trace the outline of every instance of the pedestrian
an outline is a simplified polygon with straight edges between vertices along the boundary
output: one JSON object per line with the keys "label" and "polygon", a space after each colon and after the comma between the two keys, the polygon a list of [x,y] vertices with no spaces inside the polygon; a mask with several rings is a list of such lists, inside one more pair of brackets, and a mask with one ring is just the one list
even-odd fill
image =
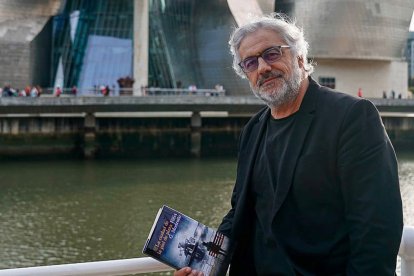
{"label": "pedestrian", "polygon": [[104,85],[102,85],[98,88],[100,89],[100,93],[104,96],[106,96],[106,89]]}
{"label": "pedestrian", "polygon": [[37,97],[40,97],[42,95],[43,91],[42,87],[39,85],[34,86],[36,87],[37,93]]}
{"label": "pedestrian", "polygon": [[71,91],[72,95],[76,97],[77,95],[77,86],[73,85],[75,86],[72,86]]}
{"label": "pedestrian", "polygon": [[28,85],[24,88],[24,92],[25,96],[29,96],[31,91],[31,87]]}
{"label": "pedestrian", "polygon": [[55,97],[60,97],[62,93],[62,89],[59,87],[61,86],[57,86],[55,92]]}
{"label": "pedestrian", "polygon": [[[233,58],[233,67],[239,76],[248,79],[253,93],[267,105],[249,120],[243,130],[240,139],[236,181],[231,200],[231,207],[218,229],[236,245],[230,267],[230,275],[394,275],[403,226],[402,207],[396,157],[377,110],[370,101],[321,86],[311,75],[315,67],[308,59],[308,45],[301,28],[283,15],[277,15],[257,18],[251,22],[236,29],[231,36],[229,43]],[[201,274],[186,267],[175,272],[176,276]]]}
{"label": "pedestrian", "polygon": [[36,86],[33,86],[30,91],[30,96],[33,97],[37,97],[39,96],[39,92]]}
{"label": "pedestrian", "polygon": [[21,97],[26,97],[27,96],[26,89],[22,89],[18,91],[18,96]]}
{"label": "pedestrian", "polygon": [[6,84],[4,88],[3,87],[2,96],[5,97],[13,96],[12,89],[10,84]]}
{"label": "pedestrian", "polygon": [[189,94],[196,94],[197,92],[197,86],[194,84],[190,84],[188,88]]}
{"label": "pedestrian", "polygon": [[110,90],[111,92],[109,85],[106,85],[104,89],[104,96],[109,96],[110,94]]}

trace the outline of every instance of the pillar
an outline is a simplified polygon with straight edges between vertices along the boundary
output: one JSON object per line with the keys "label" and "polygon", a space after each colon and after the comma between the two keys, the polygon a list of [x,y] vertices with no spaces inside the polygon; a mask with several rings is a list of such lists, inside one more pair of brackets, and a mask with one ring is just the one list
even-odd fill
{"label": "pillar", "polygon": [[83,149],[84,157],[89,159],[93,159],[95,157],[96,151],[96,132],[95,134],[96,126],[96,120],[94,114],[90,113],[85,114],[84,123],[84,142]]}
{"label": "pillar", "polygon": [[133,77],[135,81],[133,88],[133,96],[143,96],[142,88],[147,86],[148,82],[148,65],[149,25],[149,0],[134,0],[134,23],[133,31],[134,29],[133,38]]}
{"label": "pillar", "polygon": [[201,117],[200,112],[193,112],[192,116],[191,117],[191,155],[195,157],[200,157],[201,155],[201,131],[202,121]]}
{"label": "pillar", "polygon": [[11,134],[16,135],[20,134],[19,133],[19,118],[13,118],[15,119],[11,119]]}

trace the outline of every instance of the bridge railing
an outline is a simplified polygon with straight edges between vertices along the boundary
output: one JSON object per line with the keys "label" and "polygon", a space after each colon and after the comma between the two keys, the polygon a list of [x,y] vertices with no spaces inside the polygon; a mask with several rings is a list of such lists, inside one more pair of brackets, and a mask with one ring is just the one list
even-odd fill
{"label": "bridge railing", "polygon": [[[108,276],[136,274],[155,272],[172,271],[171,267],[157,261],[149,257],[140,258],[92,262],[81,263],[33,267],[0,270],[0,276],[24,276],[28,275],[35,276],[76,276],[80,275],[89,276],[104,275]],[[399,251],[399,255],[401,259],[401,270],[399,274],[401,276],[410,276],[414,275],[414,226],[405,226]]]}
{"label": "bridge railing", "polygon": [[97,86],[95,87],[85,88],[81,89],[64,87],[65,88],[59,88],[60,92],[57,94],[57,88],[51,87],[47,87],[39,88],[35,94],[31,93],[31,88],[26,91],[13,89],[12,95],[2,95],[5,93],[0,92],[0,97],[51,97],[62,96],[60,97],[75,96],[131,96],[135,95],[146,96],[157,96],[180,95],[218,96],[225,96],[226,91],[222,86],[212,89],[188,88],[170,88],[148,87],[143,87],[138,89],[130,88],[109,87],[101,86],[102,87]]}
{"label": "bridge railing", "polygon": [[150,87],[152,88],[144,88],[143,91],[143,95],[146,96],[156,96],[163,95],[161,96],[172,95],[191,95],[210,96],[224,96],[226,91],[223,89],[199,89],[197,88],[193,89],[189,89],[167,88],[156,88]]}
{"label": "bridge railing", "polygon": [[13,95],[8,96],[25,97],[29,97],[38,96],[42,97],[71,96],[131,96],[135,95],[148,96],[157,96],[180,95],[188,95],[211,96],[224,96],[226,91],[220,85],[217,89],[183,88],[165,88],[151,87],[147,88],[145,87],[138,89],[131,88],[105,87],[95,87],[80,89],[75,88],[59,88],[60,92],[57,93],[58,89],[51,87],[39,88],[35,94],[31,93],[31,88],[23,94],[23,90],[14,90]]}

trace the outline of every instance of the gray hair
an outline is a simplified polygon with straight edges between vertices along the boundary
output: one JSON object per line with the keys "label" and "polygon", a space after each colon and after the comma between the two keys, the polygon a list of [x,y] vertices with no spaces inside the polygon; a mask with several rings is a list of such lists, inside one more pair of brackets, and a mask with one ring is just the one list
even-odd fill
{"label": "gray hair", "polygon": [[294,56],[299,56],[303,59],[305,71],[310,75],[314,69],[313,61],[308,61],[308,54],[309,44],[305,39],[303,30],[297,26],[295,21],[289,19],[286,15],[278,13],[274,13],[269,15],[253,18],[252,21],[242,26],[235,29],[231,35],[229,41],[230,51],[233,57],[233,68],[240,77],[245,78],[246,76],[238,64],[240,63],[241,59],[238,50],[243,39],[248,35],[260,29],[272,30],[279,34],[284,41],[290,46]]}

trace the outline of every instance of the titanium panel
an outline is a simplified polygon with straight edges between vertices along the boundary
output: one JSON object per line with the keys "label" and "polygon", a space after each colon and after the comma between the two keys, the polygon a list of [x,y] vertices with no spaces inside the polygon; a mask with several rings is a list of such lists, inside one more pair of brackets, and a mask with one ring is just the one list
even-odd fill
{"label": "titanium panel", "polygon": [[238,26],[244,25],[244,24],[248,23],[248,18],[249,20],[250,15],[260,15],[264,14],[257,0],[227,0],[227,2],[233,16],[236,21]]}
{"label": "titanium panel", "polygon": [[[316,0],[312,1],[298,0],[295,2],[293,14],[297,19],[298,23],[304,28],[306,37],[310,44],[310,56],[317,58],[373,59],[378,60],[392,60],[404,58],[404,51],[408,35],[408,28],[414,7],[414,0],[396,0],[392,1],[384,0]],[[279,0],[275,2],[277,10]]]}
{"label": "titanium panel", "polygon": [[19,42],[26,43],[32,41],[36,35],[40,32],[50,17],[56,14],[60,8],[61,2],[60,0],[34,0],[30,1],[18,0],[0,0],[0,42]]}

